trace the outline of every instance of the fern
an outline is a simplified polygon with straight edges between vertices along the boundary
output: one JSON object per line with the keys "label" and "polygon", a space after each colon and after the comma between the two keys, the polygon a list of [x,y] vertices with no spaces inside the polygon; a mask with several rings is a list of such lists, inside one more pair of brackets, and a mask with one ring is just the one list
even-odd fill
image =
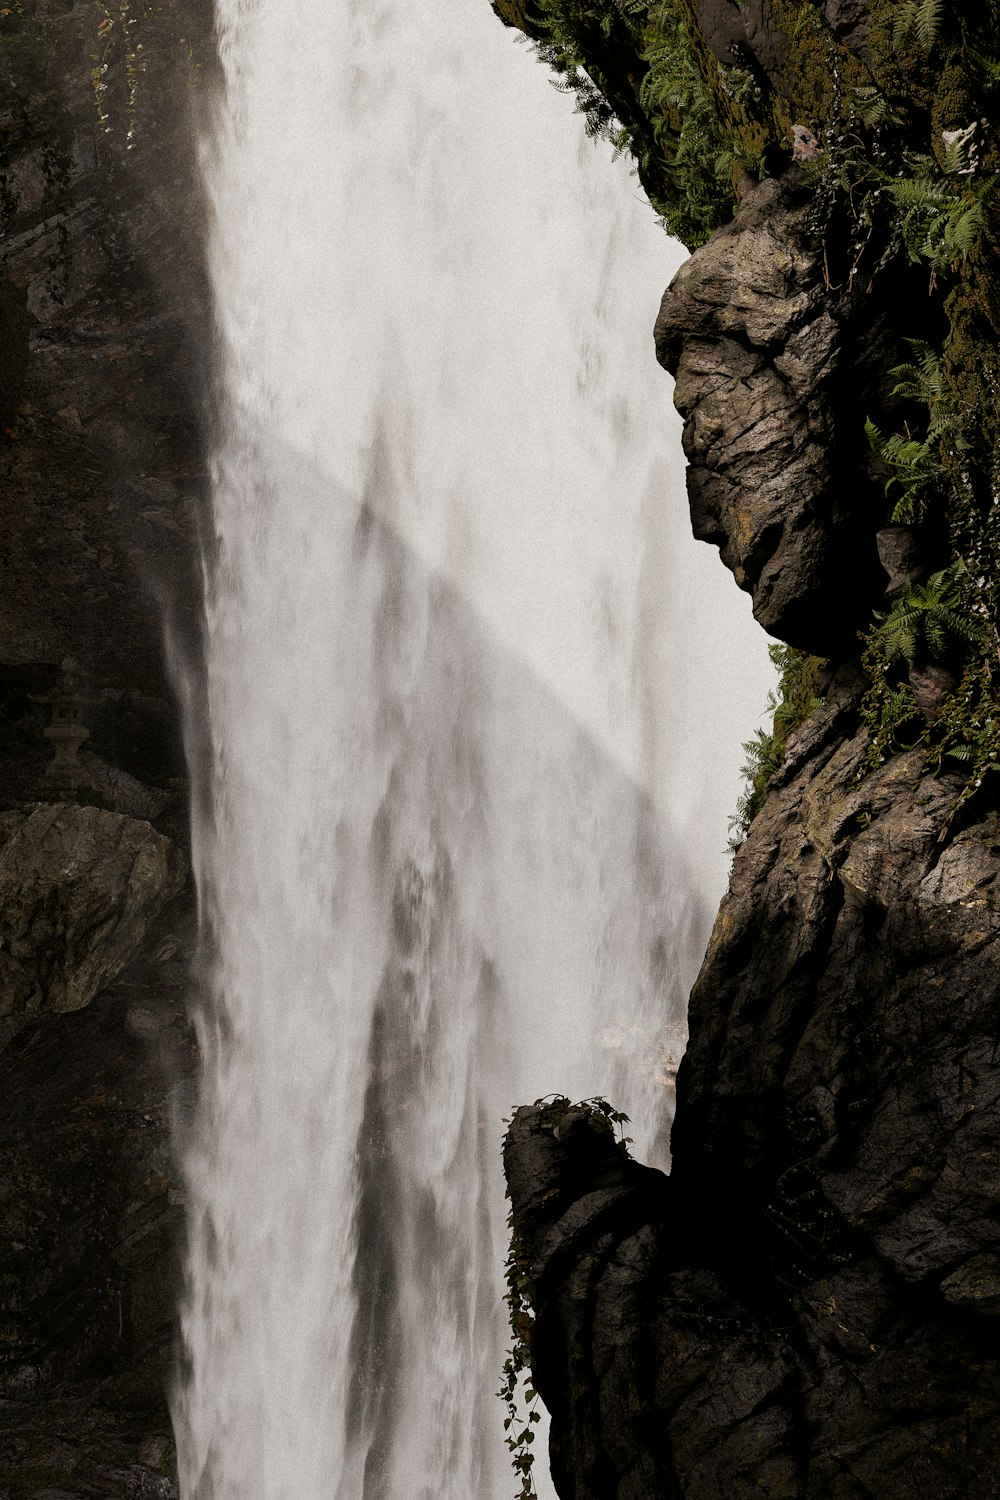
{"label": "fern", "polygon": [[926,53],[930,53],[937,41],[943,14],[943,0],[905,0],[900,6],[892,25],[892,44],[897,53],[906,51],[915,45]]}
{"label": "fern", "polygon": [[[916,357],[915,362],[902,363],[889,371],[897,379],[892,394],[928,406],[928,428],[922,444],[929,449],[938,446],[945,437],[950,437],[953,451],[962,452],[967,450],[963,418],[955,408],[947,384],[944,363],[941,355],[922,339],[907,340]],[[885,441],[872,423],[872,433],[868,435],[884,445]]]}
{"label": "fern", "polygon": [[965,56],[977,64],[983,75],[982,86],[985,92],[991,92],[1000,86],[1000,60],[980,53],[967,44],[963,49]]}
{"label": "fern", "polygon": [[922,660],[941,661],[955,646],[977,644],[981,639],[981,628],[965,609],[962,594],[963,577],[966,571],[964,560],[958,559],[947,568],[934,573],[922,584],[908,583],[902,596],[888,613],[877,615],[885,660],[889,663],[902,661],[911,666]]}
{"label": "fern", "polygon": [[983,208],[978,201],[964,206],[952,205],[948,212],[937,216],[928,225],[924,237],[918,248],[920,257],[929,263],[936,270],[949,270],[957,261],[966,259],[978,242],[983,228]]}
{"label": "fern", "polygon": [[733,216],[733,154],[722,132],[715,103],[697,65],[685,22],[674,0],[663,0],[650,13],[650,32],[656,39],[641,55],[647,67],[639,88],[640,108],[652,120],[655,139],[666,160],[668,176],[678,196],[678,203],[664,208],[663,221],[667,230],[693,249],[705,241],[713,229]]}
{"label": "fern", "polygon": [[913,523],[923,511],[928,492],[936,488],[941,480],[943,468],[940,458],[932,449],[928,440],[913,438],[908,429],[902,434],[883,434],[870,417],[865,424],[865,432],[873,452],[891,473],[883,488],[886,498],[895,500],[891,516],[892,523]]}
{"label": "fern", "polygon": [[821,704],[818,687],[820,673],[826,663],[781,643],[768,646],[770,659],[780,672],[777,692],[771,691],[768,695],[766,711],[773,717],[771,731],[760,729],[742,747],[746,756],[742,772],[746,788],[737,801],[735,815],[729,819],[730,838],[727,846],[733,854],[748,834],[750,825],[763,805],[768,784],[784,762],[787,739]]}
{"label": "fern", "polygon": [[862,124],[871,130],[895,122],[895,117],[885,96],[876,86],[858,86],[853,91],[855,110]]}
{"label": "fern", "polygon": [[908,342],[917,360],[896,366],[889,372],[898,379],[892,393],[932,406],[944,399],[945,381],[943,362],[937,351],[925,341],[909,338]]}
{"label": "fern", "polygon": [[978,165],[978,153],[976,140],[977,122],[973,121],[970,125],[960,129],[941,132],[945,148],[942,164],[942,168],[947,176],[968,176],[974,173]]}
{"label": "fern", "polygon": [[921,155],[907,159],[915,175],[886,179],[885,186],[899,214],[899,230],[911,262],[928,262],[934,272],[945,272],[969,255],[976,246],[982,231],[984,217],[982,199],[992,187],[992,179],[982,184],[977,193],[970,187],[958,188],[954,181],[940,171],[932,157]]}

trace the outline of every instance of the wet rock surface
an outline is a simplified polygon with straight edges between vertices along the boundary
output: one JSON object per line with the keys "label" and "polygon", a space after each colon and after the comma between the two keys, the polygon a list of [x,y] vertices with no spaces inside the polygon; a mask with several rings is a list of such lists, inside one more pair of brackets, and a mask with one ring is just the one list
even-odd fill
{"label": "wet rock surface", "polygon": [[170,1473],[173,1449],[171,1433],[156,1412],[110,1413],[88,1398],[64,1397],[43,1408],[17,1400],[0,1400],[0,1500],[96,1500],[177,1500],[178,1488]]}
{"label": "wet rock surface", "polygon": [[823,707],[803,726],[736,862],[691,1005],[691,1040],[679,1074],[671,1176],[655,1186],[638,1178],[604,1222],[590,1211],[605,1190],[608,1166],[551,1133],[536,1107],[517,1113],[507,1144],[515,1229],[528,1243],[538,1301],[534,1376],[554,1414],[553,1446],[563,1496],[793,1497],[797,1500],[992,1496],[1000,1448],[1000,1365],[995,1334],[1000,1246],[998,1007],[1000,1000],[1000,821],[992,810],[954,817],[958,784],[926,774],[918,751],[860,777],[867,736],[858,723],[857,684],[845,670]]}
{"label": "wet rock surface", "polygon": [[[144,61],[132,127],[119,106],[125,63],[108,44],[108,120],[97,115],[90,61],[99,20],[85,9],[39,1],[0,14],[0,38],[18,108],[0,116],[4,137],[0,308],[0,665],[79,659],[95,687],[169,695],[163,645],[164,609],[179,640],[196,641],[198,600],[193,527],[204,486],[202,394],[206,297],[202,267],[186,81],[163,7],[143,27]],[[210,28],[210,8],[200,0],[181,0],[169,24],[193,41]]]}

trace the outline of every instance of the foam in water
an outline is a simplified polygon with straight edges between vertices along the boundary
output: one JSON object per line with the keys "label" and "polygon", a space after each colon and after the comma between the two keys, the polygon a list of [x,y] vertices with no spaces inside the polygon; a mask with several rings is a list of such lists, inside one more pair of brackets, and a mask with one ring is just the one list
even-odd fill
{"label": "foam in water", "polygon": [[[219,374],[212,533],[206,548],[206,721],[196,727],[208,748],[194,852],[210,967],[199,1031],[205,1070],[185,1149],[189,1201],[183,1374],[173,1403],[185,1500],[493,1500],[511,1489],[495,1393],[504,1344],[501,1116],[542,1092],[606,1093],[634,1116],[638,1149],[663,1159],[684,1004],[724,871],[725,812],[735,803],[739,744],[761,703],[768,669],[750,643],[731,661],[725,643],[749,638],[747,611],[710,553],[688,539],[677,431],[650,341],[658,294],[678,260],[625,168],[583,141],[579,118],[479,0],[217,0],[225,89],[205,154]],[[726,752],[698,747],[694,725],[708,719]]]}

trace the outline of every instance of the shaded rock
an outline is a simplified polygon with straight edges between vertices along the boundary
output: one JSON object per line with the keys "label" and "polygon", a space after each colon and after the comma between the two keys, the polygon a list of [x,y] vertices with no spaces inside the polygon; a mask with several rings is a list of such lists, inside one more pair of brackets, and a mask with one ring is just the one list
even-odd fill
{"label": "shaded rock", "polygon": [[6,426],[12,421],[17,410],[27,371],[28,361],[30,318],[27,309],[27,299],[25,291],[6,279],[0,278],[0,427]]}
{"label": "shaded rock", "polygon": [[742,49],[746,44],[746,32],[739,6],[732,0],[700,0],[697,10],[697,17],[699,30],[707,46],[718,60],[731,66],[739,63]]}
{"label": "shaded rock", "polygon": [[995,1255],[985,1254],[972,1257],[941,1282],[941,1290],[946,1300],[955,1306],[975,1312],[992,1316],[1000,1316],[1000,1259]]}
{"label": "shaded rock", "polygon": [[935,663],[926,663],[918,665],[914,664],[909,667],[907,675],[918,708],[926,721],[931,722],[938,716],[947,698],[957,688],[959,680],[955,672],[943,665]]}
{"label": "shaded rock", "polygon": [[748,48],[759,68],[771,85],[780,87],[789,48],[788,37],[775,16],[775,7],[770,0],[744,0],[740,7],[746,34]]}
{"label": "shaded rock", "polygon": [[793,159],[797,161],[804,161],[813,159],[819,151],[819,139],[805,124],[797,123],[792,126],[793,150]]}
{"label": "shaded rock", "polygon": [[191,914],[183,891],[150,927],[143,947],[108,987],[84,1010],[31,1017],[0,1055],[0,1295],[3,1299],[4,1337],[0,1350],[0,1383],[22,1406],[25,1426],[70,1383],[101,1381],[101,1406],[160,1407],[165,1367],[169,1369],[176,1304],[175,1249],[180,1227],[181,1199],[170,1129],[197,1057],[185,1014],[189,995]]}
{"label": "shaded rock", "polygon": [[907,584],[921,581],[926,575],[927,570],[922,558],[918,537],[914,527],[905,525],[894,525],[883,528],[876,533],[877,548],[880,562],[889,579],[885,592],[887,598],[894,599],[901,596]]}
{"label": "shaded rock", "polygon": [[[111,1411],[96,1398],[75,1394],[58,1396],[40,1405],[0,1401],[0,1496],[14,1500],[141,1500],[176,1500],[178,1490],[173,1471],[173,1444],[168,1431],[150,1432],[151,1413]],[[149,1465],[144,1457],[156,1450],[161,1456],[156,1465]]]}
{"label": "shaded rock", "polygon": [[0,1015],[7,1016],[42,1010],[61,1012],[81,1009],[114,977],[138,947],[151,920],[184,883],[186,866],[179,849],[145,823],[97,808],[67,804],[41,804],[31,809],[0,815]]}
{"label": "shaded rock", "polygon": [[722,63],[747,69],[773,85],[781,82],[781,72],[788,53],[788,39],[773,13],[773,6],[766,0],[742,0],[739,5],[732,0],[700,0],[697,11],[699,30],[711,52]]}
{"label": "shaded rock", "polygon": [[[168,602],[183,639],[196,636],[199,588],[194,561],[192,508],[203,488],[200,344],[207,302],[200,243],[194,225],[198,210],[197,171],[188,117],[190,69],[212,31],[208,0],[183,0],[145,16],[139,111],[143,122],[129,143],[120,117],[97,129],[91,78],[93,38],[71,6],[39,0],[28,18],[15,6],[1,16],[10,97],[19,103],[4,125],[4,231],[0,257],[0,426],[5,427],[0,513],[5,573],[0,602],[0,659],[7,663],[78,658],[94,683],[164,695],[163,602]],[[142,489],[151,478],[168,484],[169,493],[152,504]],[[112,100],[119,86],[113,65],[108,81]]]}
{"label": "shaded rock", "polygon": [[682,266],[664,295],[655,327],[656,358],[675,376],[674,402],[683,416],[692,525],[696,536],[719,547],[723,561],[753,598],[754,615],[769,633],[820,656],[842,657],[852,651],[880,590],[875,535],[882,500],[868,474],[868,455],[858,411],[877,408],[875,389],[892,336],[884,312],[872,324],[872,304],[833,294],[827,286],[822,250],[809,234],[810,193],[796,171],[745,189],[735,220],[722,228]]}
{"label": "shaded rock", "polygon": [[[0,806],[11,811],[0,819],[0,1389],[0,1496],[175,1495],[163,1386],[171,1365],[180,1212],[169,1136],[176,1093],[195,1061],[184,1018],[190,982],[191,937],[174,919],[184,860],[140,818],[152,815],[182,843],[184,758],[164,660],[165,617],[174,657],[198,650],[201,593],[195,543],[196,513],[204,495],[204,338],[208,301],[198,220],[201,200],[191,110],[194,80],[212,71],[212,15],[210,0],[180,0],[132,15],[137,58],[133,122],[126,121],[125,61],[118,47],[107,53],[108,129],[99,128],[91,83],[95,28],[76,6],[43,0],[0,17],[9,99],[4,122],[4,228],[0,290],[0,528],[4,585],[0,597]],[[52,752],[41,735],[48,714],[30,695],[48,691],[58,660],[75,656],[103,701],[88,710],[90,762],[100,794],[126,817],[93,808],[28,808]]]}
{"label": "shaded rock", "polygon": [[871,22],[871,0],[824,0],[822,9],[825,19],[835,34],[851,48],[858,51],[864,51]]}
{"label": "shaded rock", "polygon": [[[533,1378],[553,1418],[550,1453],[553,1476],[561,1496],[613,1494],[606,1486],[614,1471],[616,1454],[632,1471],[642,1494],[658,1496],[656,1457],[645,1450],[652,1392],[637,1400],[637,1339],[648,1334],[657,1297],[655,1268],[660,1260],[667,1182],[663,1175],[630,1161],[601,1114],[560,1101],[517,1109],[506,1138],[504,1156],[512,1207],[513,1236],[523,1264],[529,1266],[535,1318],[531,1341]],[[648,1224],[651,1200],[658,1212],[656,1228]]]}
{"label": "shaded rock", "polygon": [[1000,1296],[1000,1072],[996,1065],[996,1016],[1000,1007],[1000,824],[984,811],[960,827],[955,813],[961,782],[928,775],[916,750],[864,776],[866,738],[857,707],[862,685],[847,668],[834,679],[827,700],[799,731],[740,852],[691,1001],[689,1047],[680,1068],[670,1180],[629,1174],[602,1150],[545,1132],[545,1106],[515,1115],[506,1154],[516,1230],[528,1244],[537,1315],[532,1371],[553,1417],[554,1470],[561,1495],[586,1500],[649,1496],[742,1500],[763,1494],[794,1499],[989,1500],[1000,1456],[1000,1363],[994,1330]]}

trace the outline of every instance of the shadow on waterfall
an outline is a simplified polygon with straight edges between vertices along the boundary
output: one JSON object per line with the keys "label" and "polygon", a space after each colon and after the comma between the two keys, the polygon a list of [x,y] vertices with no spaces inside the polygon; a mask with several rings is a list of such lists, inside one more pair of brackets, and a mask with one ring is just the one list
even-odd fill
{"label": "shadow on waterfall", "polygon": [[[331,1031],[356,1107],[328,1098],[332,1066],[317,1058],[329,1018],[289,1019],[299,1074],[289,1087],[275,1061],[274,1094],[299,1113],[314,1159],[338,1155],[328,1178],[304,1179],[307,1194],[331,1185],[329,1256],[342,1255],[349,1307],[329,1312],[322,1285],[314,1298],[284,1271],[323,1362],[341,1367],[342,1396],[308,1393],[344,1433],[338,1496],[433,1495],[438,1475],[465,1475],[469,1493],[492,1494],[501,1417],[494,1396],[503,1349],[502,1267],[506,1234],[499,1155],[503,1118],[514,1105],[552,1091],[607,1096],[632,1116],[637,1153],[665,1165],[686,998],[710,925],[669,820],[523,658],[497,639],[455,579],[444,579],[388,520],[407,476],[373,451],[368,493],[359,501],[338,488],[315,462],[273,444],[266,487],[312,517],[313,534],[288,541],[280,505],[247,520],[241,582],[257,568],[249,609],[274,609],[252,637],[287,631],[297,594],[311,598],[308,633],[271,641],[267,661],[251,659],[223,708],[243,716],[220,729],[218,699],[189,672],[187,698],[206,705],[191,729],[192,767],[214,765],[214,778],[201,777],[195,838],[208,952],[221,951],[220,931],[249,878],[272,881],[277,841],[288,839],[287,865],[310,883],[306,917],[280,881],[271,886],[287,917],[353,977],[336,992],[344,1016]],[[220,959],[213,1029],[225,1039],[225,1104],[238,1097],[240,1048],[253,1011],[227,979]],[[282,798],[300,776],[305,802],[278,806],[268,847],[236,859],[223,846],[240,808]],[[219,618],[216,595],[233,589],[232,558],[215,546],[205,554],[208,629],[241,650],[242,616]],[[266,704],[269,732],[247,749],[264,713],[252,696],[270,683],[290,701]],[[285,605],[267,604],[274,550],[281,548]],[[255,916],[238,940],[243,952],[268,951]],[[264,1135],[244,1170],[248,1183],[268,1142]],[[270,1243],[259,1228],[251,1253]],[[219,1104],[206,1085],[206,1115]],[[278,1377],[265,1365],[260,1386]]]}

